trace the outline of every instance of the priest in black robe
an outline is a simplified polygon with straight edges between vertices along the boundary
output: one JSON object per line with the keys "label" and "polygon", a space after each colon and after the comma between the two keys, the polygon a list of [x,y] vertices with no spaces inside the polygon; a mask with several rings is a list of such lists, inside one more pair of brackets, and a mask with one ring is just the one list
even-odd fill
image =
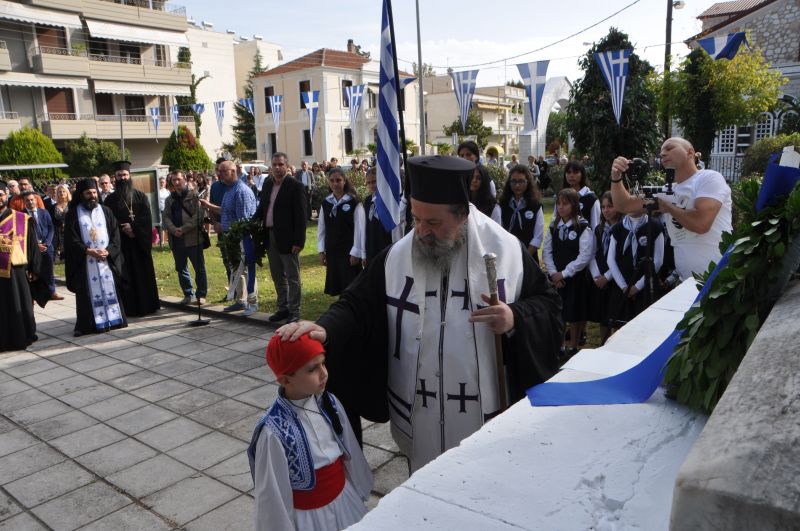
{"label": "priest in black robe", "polygon": [[76,321],[74,331],[75,336],[106,331],[127,326],[125,312],[120,302],[119,293],[124,282],[122,277],[123,259],[120,247],[120,237],[116,220],[110,209],[100,204],[95,180],[85,179],[79,182],[64,223],[65,276],[68,290],[76,295]]}
{"label": "priest in black robe", "polygon": [[151,251],[152,245],[152,217],[147,196],[142,192],[134,189],[130,174],[130,162],[126,161],[114,162],[113,169],[115,173],[115,191],[106,198],[103,204],[111,210],[119,226],[121,249],[124,260],[122,274],[126,281],[120,293],[126,314],[130,316],[144,316],[156,312],[160,307],[156,278]]}
{"label": "priest in black robe", "polygon": [[[392,436],[408,457],[412,472],[461,441],[502,410],[501,388],[495,360],[495,333],[501,337],[509,403],[524,397],[525,390],[552,377],[558,369],[557,357],[563,331],[560,299],[555,289],[517,239],[469,204],[467,186],[475,164],[453,157],[418,157],[409,160],[411,208],[416,228],[379,255],[317,322],[289,323],[277,331],[285,338],[295,338],[305,333],[325,343],[329,373],[328,386],[343,402],[355,431],[360,431],[360,416],[379,423],[391,420]],[[488,307],[488,281],[483,257],[485,253],[496,253],[499,305]]]}
{"label": "priest in black robe", "polygon": [[[6,184],[0,180],[0,351],[24,349],[37,340],[32,294],[43,307],[50,295],[40,301],[41,289],[36,289],[36,284],[29,284],[38,281],[42,259],[32,218],[23,212],[19,212],[8,208],[9,196]],[[46,282],[38,282],[39,287],[43,286],[48,293]]]}

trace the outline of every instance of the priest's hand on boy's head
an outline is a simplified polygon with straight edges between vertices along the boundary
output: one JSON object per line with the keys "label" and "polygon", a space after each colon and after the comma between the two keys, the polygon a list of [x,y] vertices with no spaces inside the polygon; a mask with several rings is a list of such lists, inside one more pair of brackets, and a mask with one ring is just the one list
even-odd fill
{"label": "priest's hand on boy's head", "polygon": [[[474,311],[470,314],[469,322],[474,323],[487,323],[491,331],[495,334],[502,334],[511,331],[514,327],[514,315],[510,308],[507,304],[501,302],[496,305],[490,306]],[[491,300],[486,294],[481,294],[482,298],[485,303],[489,304]]]}
{"label": "priest's hand on boy's head", "polygon": [[275,331],[279,334],[282,340],[295,341],[304,334],[308,333],[310,337],[323,343],[327,340],[327,333],[324,328],[311,321],[301,320],[282,326]]}

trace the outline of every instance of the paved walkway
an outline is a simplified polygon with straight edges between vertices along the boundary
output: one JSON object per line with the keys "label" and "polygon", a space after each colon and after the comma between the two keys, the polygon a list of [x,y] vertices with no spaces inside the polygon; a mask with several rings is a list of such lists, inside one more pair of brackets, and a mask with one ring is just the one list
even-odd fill
{"label": "paved walkway", "polygon": [[[273,331],[262,320],[214,318],[209,326],[193,328],[186,325],[197,316],[173,308],[145,318],[131,320],[128,328],[105,334],[73,338],[74,298],[63,289],[66,299],[36,310],[39,340],[25,351],[0,353],[0,530],[84,529],[89,530],[131,529],[252,530],[252,483],[245,451],[257,418],[276,395],[277,387],[264,359],[264,348]],[[365,454],[376,475],[370,506],[407,478],[407,467],[385,425],[364,425]]]}

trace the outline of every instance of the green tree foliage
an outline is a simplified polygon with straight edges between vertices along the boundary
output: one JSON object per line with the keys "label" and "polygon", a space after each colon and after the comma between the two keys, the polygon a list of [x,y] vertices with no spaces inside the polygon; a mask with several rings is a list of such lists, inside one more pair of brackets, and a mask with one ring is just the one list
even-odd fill
{"label": "green tree foliage", "polygon": [[177,138],[173,131],[164,149],[162,156],[162,164],[168,165],[171,171],[180,170],[196,170],[209,169],[213,167],[213,163],[209,158],[202,146],[197,142],[194,136],[188,128],[180,125]]}
{"label": "green tree foliage", "polygon": [[657,118],[657,95],[647,78],[653,70],[652,66],[634,53],[629,56],[628,76],[619,126],[616,122],[612,108],[610,92],[593,54],[610,50],[630,49],[634,48],[627,35],[613,27],[608,34],[591,48],[579,61],[579,65],[584,72],[584,77],[576,82],[571,89],[570,102],[566,110],[566,126],[573,138],[577,155],[588,155],[594,162],[595,174],[590,176],[597,191],[608,189],[611,164],[615,156],[646,157],[655,152],[659,142]]}
{"label": "green tree foliage", "polygon": [[559,147],[563,145],[567,144],[568,132],[566,122],[566,113],[551,112],[549,116],[546,131],[546,145],[549,146],[554,143],[558,143]]}
{"label": "green tree foliage", "polygon": [[446,135],[458,134],[460,138],[467,136],[476,136],[479,147],[483,150],[488,143],[488,137],[492,135],[492,128],[484,125],[479,113],[474,110],[470,110],[468,114],[466,132],[462,126],[460,118],[455,120],[452,124],[443,126],[443,130]]}
{"label": "green tree foliage", "polygon": [[[255,118],[246,108],[237,102],[234,107],[236,121],[232,128],[234,134],[235,140],[245,145],[248,150],[255,151],[256,147]],[[254,76],[267,70],[263,63],[263,58],[257,49],[254,59],[254,64],[248,75],[248,79],[245,85],[245,98],[253,98],[253,86],[252,79]]]}
{"label": "green tree foliage", "polygon": [[780,86],[786,82],[778,72],[771,72],[759,49],[741,50],[733,60],[712,60],[702,48],[692,52],[683,62],[681,68],[671,81],[670,104],[673,116],[684,131],[684,135],[705,158],[710,154],[716,132],[732,125],[745,125],[756,120],[761,113],[769,111],[777,106]]}
{"label": "green tree foliage", "polygon": [[780,153],[785,146],[793,145],[796,151],[800,153],[800,132],[790,134],[781,134],[774,137],[766,138],[757,142],[748,149],[742,163],[742,176],[761,175],[765,173],[767,164],[770,156],[774,153]]}
{"label": "green tree foliage", "polygon": [[[190,92],[190,96],[177,96],[176,101],[179,106],[179,116],[192,116],[195,124],[195,136],[200,139],[201,133],[201,128],[202,120],[201,115],[195,112],[191,106],[197,102],[196,95],[197,88],[201,82],[210,76],[204,75],[197,79],[194,73],[191,74]],[[191,53],[188,47],[180,47],[178,54],[178,59],[179,65],[191,66]]]}
{"label": "green tree foliage", "polygon": [[[423,62],[422,77],[432,77],[436,76],[435,70],[434,70],[432,65]],[[419,69],[416,62],[412,62],[412,71],[415,77],[420,77]]]}
{"label": "green tree foliage", "polygon": [[124,156],[120,156],[120,148],[112,142],[90,139],[85,132],[79,139],[66,142],[63,155],[65,163],[70,167],[66,171],[73,177],[83,177],[95,175],[111,171],[112,163],[119,160],[130,160],[130,151],[126,150]]}
{"label": "green tree foliage", "polygon": [[[0,160],[2,164],[14,165],[60,163],[64,162],[61,154],[56,148],[51,139],[43,134],[40,130],[29,127],[25,127],[17,131],[12,131],[0,146]],[[37,170],[35,180],[63,178],[67,176],[59,169],[50,169],[46,170]],[[12,171],[4,172],[4,177],[8,179],[23,176],[31,176],[31,171]]]}
{"label": "green tree foliage", "polygon": [[453,151],[453,147],[451,144],[447,143],[437,143],[436,145],[438,154],[441,155],[445,156],[447,155],[451,155]]}

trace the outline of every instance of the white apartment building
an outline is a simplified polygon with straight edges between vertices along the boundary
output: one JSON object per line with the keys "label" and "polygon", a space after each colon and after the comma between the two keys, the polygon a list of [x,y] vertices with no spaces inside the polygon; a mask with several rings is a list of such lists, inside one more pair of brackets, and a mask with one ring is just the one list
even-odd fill
{"label": "white apartment building", "polygon": [[[266,160],[276,151],[286,152],[292,164],[298,164],[303,160],[311,162],[335,157],[344,162],[350,153],[366,148],[367,144],[377,142],[377,116],[379,77],[379,63],[349,51],[320,49],[261,74],[253,78],[258,158]],[[415,141],[419,138],[418,83],[412,83],[403,90],[405,131],[406,137]],[[345,93],[345,87],[360,84],[367,85],[355,130],[350,129],[349,106]],[[320,90],[319,110],[312,143],[308,114],[304,107],[300,94],[312,90]],[[283,107],[278,132],[274,127],[269,99],[270,95],[283,95]],[[401,72],[402,78],[413,76]]]}
{"label": "white apartment building", "polygon": [[258,35],[253,35],[252,37],[240,36],[236,40],[237,44],[234,48],[234,61],[236,85],[236,98],[245,98],[245,85],[255,64],[256,52],[260,53],[262,60],[262,67],[265,69],[271,69],[277,67],[283,59],[282,49],[280,45],[265,41]]}
{"label": "white apartment building", "polygon": [[[150,166],[159,163],[165,140],[173,132],[169,108],[176,96],[188,95],[191,76],[190,65],[176,62],[178,47],[189,46],[185,9],[162,0],[29,0],[22,2],[0,0],[0,138],[24,126],[38,127],[59,146],[66,140],[78,138],[85,132],[89,137],[117,142],[123,136],[135,167]],[[160,123],[157,132],[148,111],[158,106]],[[187,126],[192,124],[191,118],[180,118]]]}

